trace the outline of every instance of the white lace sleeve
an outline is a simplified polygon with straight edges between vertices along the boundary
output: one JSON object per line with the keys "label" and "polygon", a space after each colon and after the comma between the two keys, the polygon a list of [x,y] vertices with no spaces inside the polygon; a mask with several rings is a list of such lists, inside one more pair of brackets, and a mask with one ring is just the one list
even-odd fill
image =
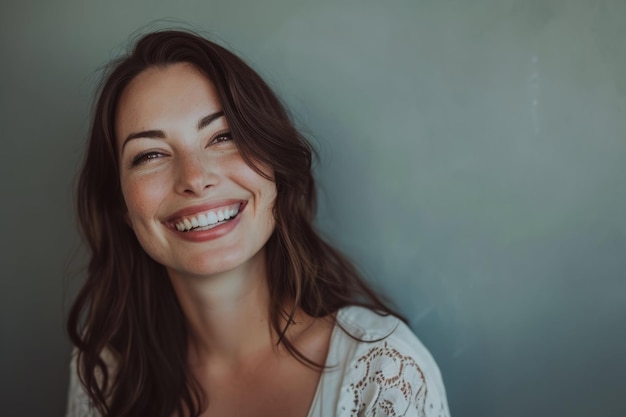
{"label": "white lace sleeve", "polygon": [[346,389],[354,400],[350,415],[354,417],[389,417],[393,416],[420,417],[440,417],[449,416],[445,400],[442,400],[437,381],[430,381],[430,376],[424,372],[413,356],[404,354],[385,341],[373,345],[353,363],[353,367],[351,371],[351,382]]}
{"label": "white lace sleeve", "polygon": [[83,389],[78,377],[77,370],[77,365],[76,354],[73,354],[70,366],[70,379],[68,391],[68,399],[67,404],[66,417],[89,417],[93,416],[89,412],[89,401],[87,396]]}
{"label": "white lace sleeve", "polygon": [[72,355],[70,366],[70,379],[68,391],[68,397],[66,413],[66,417],[100,417],[100,415],[95,408],[91,406],[90,400],[79,379],[77,371],[77,355],[75,351]]}

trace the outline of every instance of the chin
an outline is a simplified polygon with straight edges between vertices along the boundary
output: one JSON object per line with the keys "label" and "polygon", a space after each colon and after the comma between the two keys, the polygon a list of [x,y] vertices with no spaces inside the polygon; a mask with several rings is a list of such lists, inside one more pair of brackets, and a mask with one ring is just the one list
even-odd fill
{"label": "chin", "polygon": [[[227,254],[211,253],[210,255],[204,254],[188,260],[179,268],[175,268],[179,274],[183,275],[202,276],[209,276],[222,274],[237,270],[239,269],[243,274],[256,271],[265,267],[264,256],[264,251],[262,250],[257,253],[252,255],[248,255],[231,251]],[[265,273],[264,269],[258,272]]]}

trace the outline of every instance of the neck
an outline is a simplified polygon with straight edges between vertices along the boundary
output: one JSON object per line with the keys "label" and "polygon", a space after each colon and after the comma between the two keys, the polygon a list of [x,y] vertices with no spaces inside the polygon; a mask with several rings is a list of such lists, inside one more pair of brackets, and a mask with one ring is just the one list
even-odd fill
{"label": "neck", "polygon": [[259,352],[266,351],[275,344],[269,321],[269,306],[270,300],[264,256],[264,252],[260,251],[250,263],[238,269],[206,277],[184,276],[170,270],[170,277],[189,327],[189,347],[190,363],[218,362],[227,366],[234,366],[243,362],[245,358],[254,358]]}

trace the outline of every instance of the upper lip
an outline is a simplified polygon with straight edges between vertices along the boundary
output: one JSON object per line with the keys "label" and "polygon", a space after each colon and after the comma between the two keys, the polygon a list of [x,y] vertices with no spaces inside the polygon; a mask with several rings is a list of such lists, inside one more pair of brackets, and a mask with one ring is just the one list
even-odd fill
{"label": "upper lip", "polygon": [[209,211],[217,208],[235,204],[239,203],[241,204],[245,203],[245,200],[233,199],[223,199],[196,205],[190,206],[177,211],[169,216],[165,221],[167,223],[171,222],[177,219],[182,217],[189,216],[199,213]]}

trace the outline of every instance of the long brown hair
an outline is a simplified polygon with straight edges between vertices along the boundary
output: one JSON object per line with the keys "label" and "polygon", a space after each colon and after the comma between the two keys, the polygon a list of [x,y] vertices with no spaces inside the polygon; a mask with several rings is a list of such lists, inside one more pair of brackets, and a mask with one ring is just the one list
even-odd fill
{"label": "long brown hair", "polygon": [[[274,212],[276,227],[266,246],[270,296],[270,319],[282,345],[297,359],[310,366],[322,368],[298,351],[284,335],[298,308],[314,317],[326,317],[349,305],[365,305],[387,315],[392,312],[363,280],[350,262],[320,237],[312,225],[316,207],[315,187],[311,169],[314,150],[295,128],[277,97],[256,72],[230,51],[193,33],[169,30],[151,33],[142,37],[130,53],[112,64],[99,89],[86,155],[80,174],[77,192],[77,211],[82,232],[91,253],[86,280],[70,311],[67,327],[71,339],[78,351],[78,368],[80,379],[92,402],[103,416],[198,416],[206,406],[206,397],[187,369],[188,331],[186,321],[164,267],[147,255],[124,220],[125,207],[121,190],[114,127],[116,109],[120,96],[131,80],[146,69],[184,62],[193,64],[215,85],[235,142],[244,160],[261,175],[266,175],[254,165],[271,167],[277,190]],[[113,356],[114,367],[110,370],[111,360],[103,359],[103,352]],[[293,307],[285,311],[284,300],[293,300]]]}

